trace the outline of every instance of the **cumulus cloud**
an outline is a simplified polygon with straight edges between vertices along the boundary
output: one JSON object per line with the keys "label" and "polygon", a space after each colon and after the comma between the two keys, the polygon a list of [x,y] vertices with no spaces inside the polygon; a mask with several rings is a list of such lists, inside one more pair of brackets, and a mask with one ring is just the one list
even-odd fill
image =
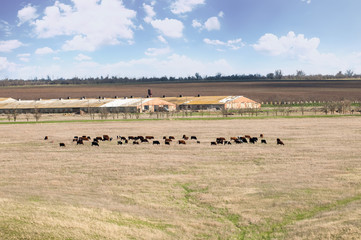
{"label": "cumulus cloud", "polygon": [[92,58],[89,56],[82,54],[78,54],[74,59],[78,61],[90,61]]}
{"label": "cumulus cloud", "polygon": [[136,15],[135,11],[125,8],[121,0],[109,0],[105,1],[91,0],[72,0],[73,5],[67,5],[56,1],[54,5],[46,8],[43,17],[32,22],[35,34],[40,38],[49,38],[57,36],[74,36],[71,40],[66,41],[62,50],[76,50],[93,51],[103,45],[112,45],[119,44],[121,39],[131,40],[133,37],[133,29],[135,27],[132,21]]}
{"label": "cumulus cloud", "polygon": [[212,17],[208,19],[204,24],[204,28],[208,30],[209,31],[216,30],[220,30],[220,23],[218,19],[218,17]]}
{"label": "cumulus cloud", "polygon": [[205,4],[205,0],[177,0],[171,5],[171,9],[172,13],[177,14],[183,14],[189,12],[191,12],[196,6],[200,5]]}
{"label": "cumulus cloud", "polygon": [[209,31],[218,30],[220,30],[221,26],[220,22],[218,18],[219,17],[223,17],[224,15],[225,14],[221,11],[218,15],[218,17],[216,16],[208,18],[204,24],[203,24],[198,20],[194,19],[192,22],[192,26],[201,30],[205,29]]}
{"label": "cumulus cloud", "polygon": [[237,50],[245,45],[243,43],[241,38],[233,40],[229,40],[226,42],[225,42],[218,40],[211,40],[207,38],[206,37],[203,41],[207,44],[217,46],[221,46],[229,48],[233,50]]}
{"label": "cumulus cloud", "polygon": [[17,58],[18,57],[20,61],[27,62],[31,61],[30,60],[29,57],[32,55],[29,53],[24,53],[22,54],[17,54]]}
{"label": "cumulus cloud", "polygon": [[40,48],[36,49],[35,54],[42,55],[51,54],[56,52],[52,49],[48,47],[42,47],[44,48]]}
{"label": "cumulus cloud", "polygon": [[38,17],[37,13],[37,9],[29,4],[20,10],[18,12],[17,16],[19,20],[18,26],[20,26],[26,22],[30,21],[37,18]]}
{"label": "cumulus cloud", "polygon": [[6,41],[0,41],[0,52],[11,52],[11,51],[24,45],[23,43],[22,43],[18,40],[8,40]]}
{"label": "cumulus cloud", "polygon": [[170,53],[170,51],[171,51],[169,47],[165,47],[167,48],[148,48],[146,52],[144,53],[148,56],[155,56],[164,55]]}
{"label": "cumulus cloud", "polygon": [[181,38],[183,35],[183,30],[184,26],[182,22],[178,20],[174,19],[169,19],[167,18],[163,20],[153,20],[151,23],[152,26],[159,31],[165,36],[173,38]]}
{"label": "cumulus cloud", "polygon": [[[156,15],[156,13],[155,13],[153,5],[148,5],[144,3],[143,4],[143,8],[146,14],[146,18],[145,16],[144,20],[146,23],[150,23]],[[154,5],[154,2],[153,3]]]}
{"label": "cumulus cloud", "polygon": [[13,71],[15,70],[16,64],[13,63],[8,61],[6,57],[0,57],[0,71]]}

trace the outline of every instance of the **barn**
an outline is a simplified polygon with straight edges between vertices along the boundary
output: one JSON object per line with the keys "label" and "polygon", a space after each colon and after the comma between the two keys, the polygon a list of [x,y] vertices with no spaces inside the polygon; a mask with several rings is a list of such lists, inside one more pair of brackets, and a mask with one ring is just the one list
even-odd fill
{"label": "barn", "polygon": [[181,96],[177,97],[168,97],[162,98],[169,102],[173,103],[177,105],[177,109],[182,110],[208,110],[237,109],[257,109],[261,107],[261,104],[257,102],[243,96],[198,96],[194,97],[186,96]]}
{"label": "barn", "polygon": [[148,112],[171,111],[175,111],[176,109],[176,105],[174,104],[158,98],[125,98],[123,99],[116,99],[112,101],[101,106],[101,108],[105,108],[109,109],[110,112],[116,111],[123,112]]}

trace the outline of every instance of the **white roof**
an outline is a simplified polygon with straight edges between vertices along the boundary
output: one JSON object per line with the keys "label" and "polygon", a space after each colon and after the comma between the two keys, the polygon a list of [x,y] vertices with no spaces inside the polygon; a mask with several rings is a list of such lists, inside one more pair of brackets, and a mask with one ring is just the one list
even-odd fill
{"label": "white roof", "polygon": [[235,100],[241,97],[242,96],[229,96],[219,101],[221,103],[226,103],[226,102]]}
{"label": "white roof", "polygon": [[145,103],[151,100],[151,98],[127,98],[125,99],[116,99],[112,101],[101,106],[102,107],[114,107],[131,106],[137,106]]}

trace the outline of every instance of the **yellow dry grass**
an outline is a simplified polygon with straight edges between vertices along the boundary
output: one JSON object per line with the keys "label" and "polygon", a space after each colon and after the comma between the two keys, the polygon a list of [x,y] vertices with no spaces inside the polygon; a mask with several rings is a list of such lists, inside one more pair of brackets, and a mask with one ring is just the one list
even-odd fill
{"label": "yellow dry grass", "polygon": [[[357,239],[361,233],[361,152],[360,148],[361,130],[360,118],[344,117],[337,118],[242,120],[121,122],[0,125],[0,239]],[[165,135],[173,135],[179,139],[183,134],[197,136],[201,144],[189,141],[187,145],[155,146],[149,144],[118,146],[115,142],[100,142],[100,147],[91,147],[89,142],[77,147],[71,140],[74,135],[100,136],[106,134],[114,137],[118,135],[153,135],[160,140]],[[257,137],[262,132],[269,144],[214,146],[209,145],[216,137],[228,137],[247,134]],[[286,146],[276,146],[275,138],[281,138]],[[59,148],[59,142],[65,142],[66,148]],[[45,135],[50,136],[48,141],[42,140]]]}

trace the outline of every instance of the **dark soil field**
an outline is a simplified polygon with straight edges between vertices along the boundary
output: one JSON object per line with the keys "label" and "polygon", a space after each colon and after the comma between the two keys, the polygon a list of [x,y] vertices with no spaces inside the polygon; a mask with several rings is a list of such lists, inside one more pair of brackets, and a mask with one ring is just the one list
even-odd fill
{"label": "dark soil field", "polygon": [[185,96],[194,96],[198,94],[211,96],[232,95],[242,95],[258,101],[285,101],[318,100],[326,101],[353,100],[361,100],[361,81],[243,81],[241,82],[212,82],[190,83],[157,83],[92,85],[82,85],[62,86],[6,87],[0,88],[0,97],[8,97],[24,99],[51,98],[65,98],[67,97],[76,98],[84,96],[93,98],[101,96],[106,97],[112,97],[116,96],[121,97],[129,96],[140,97],[146,97],[148,88],[152,90],[153,96],[160,97],[164,95],[169,96],[177,96],[181,94]]}

